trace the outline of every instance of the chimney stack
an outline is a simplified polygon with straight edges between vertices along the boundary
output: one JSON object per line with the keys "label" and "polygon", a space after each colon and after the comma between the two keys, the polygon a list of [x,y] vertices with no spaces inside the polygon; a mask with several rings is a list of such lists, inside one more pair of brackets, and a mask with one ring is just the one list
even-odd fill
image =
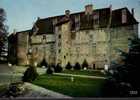
{"label": "chimney stack", "polygon": [[85,12],[86,16],[87,14],[91,15],[93,11],[93,5],[91,4],[89,4],[85,6]]}
{"label": "chimney stack", "polygon": [[65,14],[68,18],[70,14],[70,10],[65,10]]}
{"label": "chimney stack", "polygon": [[133,9],[132,7],[131,12],[134,17],[134,8]]}
{"label": "chimney stack", "polygon": [[14,29],[13,32],[14,35],[16,35],[16,29]]}

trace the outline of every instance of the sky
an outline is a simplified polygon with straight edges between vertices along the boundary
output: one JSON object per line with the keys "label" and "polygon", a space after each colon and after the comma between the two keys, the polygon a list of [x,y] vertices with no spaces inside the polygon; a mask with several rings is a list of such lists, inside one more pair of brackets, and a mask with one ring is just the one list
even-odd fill
{"label": "sky", "polygon": [[[128,8],[131,12],[131,8],[134,8],[135,10],[135,17],[139,23],[140,21],[140,0],[0,0],[0,8],[4,8],[6,12],[7,18],[6,22],[4,22],[8,25],[9,29],[8,31],[9,33],[13,32],[14,29],[16,29],[16,31],[22,31],[27,30],[32,28],[33,24],[37,19],[37,17],[44,18],[52,16],[60,15],[64,14],[65,10],[69,9],[71,12],[72,13],[82,11],[84,11],[84,6],[88,4],[93,4],[93,9],[104,8],[109,7],[111,4],[113,9],[116,9],[124,7],[128,7]],[[139,29],[140,29],[140,25],[139,24]],[[140,31],[139,30],[139,35],[140,33]]]}

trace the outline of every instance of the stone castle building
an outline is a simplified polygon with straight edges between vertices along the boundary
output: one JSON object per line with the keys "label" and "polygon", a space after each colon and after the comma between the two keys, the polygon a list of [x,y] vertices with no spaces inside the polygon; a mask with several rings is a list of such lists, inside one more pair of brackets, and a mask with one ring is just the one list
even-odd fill
{"label": "stone castle building", "polygon": [[[96,69],[97,68],[103,68],[105,64],[110,64],[114,60],[118,59],[118,54],[117,49],[121,49],[128,52],[128,38],[138,37],[138,23],[134,17],[134,9],[130,12],[126,7],[114,10],[110,7],[98,9],[94,9],[93,4],[85,5],[85,11],[80,12],[76,13],[72,13],[68,10],[66,10],[64,15],[50,17],[42,19],[38,18],[34,25],[32,29],[27,31],[17,32],[9,36],[9,57],[13,57],[16,59],[16,63],[20,65],[26,65],[29,63],[27,54],[31,49],[33,57],[35,63],[40,63],[44,58],[50,65],[51,63],[55,64],[60,63],[64,67],[69,61],[73,66],[78,61],[81,65],[85,59],[88,63],[90,68],[93,68],[94,65]],[[12,39],[16,39],[12,41]]]}

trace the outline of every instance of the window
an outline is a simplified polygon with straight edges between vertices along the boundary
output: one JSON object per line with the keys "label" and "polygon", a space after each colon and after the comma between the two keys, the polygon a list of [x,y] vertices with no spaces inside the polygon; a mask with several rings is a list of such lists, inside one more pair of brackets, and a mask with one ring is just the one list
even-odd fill
{"label": "window", "polygon": [[93,43],[92,47],[92,51],[93,53],[91,54],[96,55],[96,43]]}
{"label": "window", "polygon": [[99,13],[95,13],[93,17],[94,22],[94,26],[98,26],[99,24]]}
{"label": "window", "polygon": [[126,23],[127,21],[127,14],[126,9],[123,9],[122,12],[122,23]]}
{"label": "window", "polygon": [[58,46],[61,46],[61,42],[60,43],[59,41]]}
{"label": "window", "polygon": [[64,56],[64,59],[66,59],[66,56]]}
{"label": "window", "polygon": [[65,54],[68,56],[68,53]]}
{"label": "window", "polygon": [[60,35],[59,33],[58,38],[61,39],[61,34]]}
{"label": "window", "polygon": [[93,39],[93,35],[91,33],[89,36],[91,40]]}
{"label": "window", "polygon": [[80,28],[80,16],[75,16],[75,29],[77,32]]}
{"label": "window", "polygon": [[93,35],[91,33],[89,36],[89,42],[92,43],[93,39]]}
{"label": "window", "polygon": [[51,50],[53,50],[53,44],[51,44],[50,47]]}
{"label": "window", "polygon": [[59,48],[58,53],[61,53],[61,49],[60,50]]}

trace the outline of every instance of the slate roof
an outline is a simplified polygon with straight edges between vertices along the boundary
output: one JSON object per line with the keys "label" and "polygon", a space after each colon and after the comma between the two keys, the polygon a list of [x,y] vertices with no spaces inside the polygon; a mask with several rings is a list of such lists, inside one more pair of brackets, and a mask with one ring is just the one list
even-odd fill
{"label": "slate roof", "polygon": [[[36,25],[39,29],[37,35],[40,34],[54,34],[54,30],[53,19],[56,18],[57,18],[58,22],[56,25],[59,25],[60,25],[69,21],[71,21],[72,25],[71,23],[71,30],[74,30],[75,28],[76,23],[75,22],[75,16],[80,16],[80,30],[93,29],[94,29],[94,21],[93,16],[95,16],[98,12],[99,16],[99,28],[102,28],[107,27],[107,26],[109,22],[111,12],[110,8],[103,8],[101,9],[95,9],[93,10],[93,14],[91,15],[85,15],[85,14],[84,10],[83,12],[74,13],[70,14],[69,18],[65,18],[68,16],[63,15],[50,17],[42,19],[38,19],[35,24],[36,24]],[[138,22],[136,20],[127,8],[126,7],[124,8],[117,9],[112,11],[112,15],[111,26],[109,27],[115,27],[127,25],[138,24]],[[124,25],[122,22],[122,10],[125,9],[126,9],[127,15],[127,21]]]}

